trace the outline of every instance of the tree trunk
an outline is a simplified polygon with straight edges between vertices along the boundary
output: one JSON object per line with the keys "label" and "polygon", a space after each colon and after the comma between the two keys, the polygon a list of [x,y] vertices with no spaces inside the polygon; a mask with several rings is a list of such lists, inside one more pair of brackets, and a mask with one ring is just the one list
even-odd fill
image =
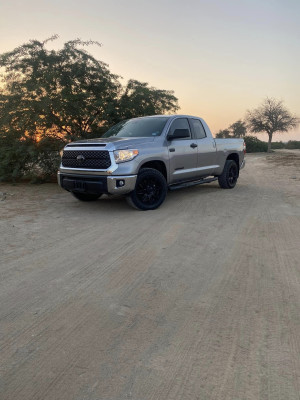
{"label": "tree trunk", "polygon": [[271,147],[272,137],[272,133],[268,133],[269,137],[268,144],[268,151],[267,149],[268,153],[271,152]]}

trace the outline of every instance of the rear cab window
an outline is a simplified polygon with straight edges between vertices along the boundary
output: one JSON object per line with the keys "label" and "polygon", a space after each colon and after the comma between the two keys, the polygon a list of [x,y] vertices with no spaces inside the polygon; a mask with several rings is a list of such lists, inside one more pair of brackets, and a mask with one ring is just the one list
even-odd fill
{"label": "rear cab window", "polygon": [[199,139],[207,138],[206,137],[206,133],[202,124],[200,120],[192,118],[190,118],[190,121],[192,128],[194,136],[194,138]]}

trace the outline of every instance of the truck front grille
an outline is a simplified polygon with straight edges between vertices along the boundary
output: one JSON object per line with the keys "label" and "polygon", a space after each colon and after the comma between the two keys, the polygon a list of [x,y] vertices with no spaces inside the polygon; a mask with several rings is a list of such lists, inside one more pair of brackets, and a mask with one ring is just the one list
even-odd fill
{"label": "truck front grille", "polygon": [[63,167],[75,168],[90,169],[106,169],[111,166],[111,162],[109,152],[100,150],[95,151],[81,150],[64,150],[62,159],[62,163]]}

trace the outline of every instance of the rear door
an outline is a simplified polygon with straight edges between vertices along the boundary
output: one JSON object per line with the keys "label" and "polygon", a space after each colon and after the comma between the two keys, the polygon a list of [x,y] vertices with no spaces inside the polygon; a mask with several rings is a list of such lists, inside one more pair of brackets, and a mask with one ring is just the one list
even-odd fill
{"label": "rear door", "polygon": [[168,142],[169,159],[170,173],[170,183],[193,179],[197,174],[197,146],[196,142],[192,137],[191,129],[187,118],[180,117],[173,120],[168,132],[168,135],[172,135],[175,129],[188,129],[190,133],[190,137],[182,139],[175,139]]}
{"label": "rear door", "polygon": [[216,145],[214,139],[210,137],[207,137],[205,130],[200,120],[195,118],[189,118],[190,123],[194,137],[198,146],[197,159],[197,173],[199,177],[204,176],[212,175],[214,171],[217,167],[216,162],[217,155],[216,154]]}

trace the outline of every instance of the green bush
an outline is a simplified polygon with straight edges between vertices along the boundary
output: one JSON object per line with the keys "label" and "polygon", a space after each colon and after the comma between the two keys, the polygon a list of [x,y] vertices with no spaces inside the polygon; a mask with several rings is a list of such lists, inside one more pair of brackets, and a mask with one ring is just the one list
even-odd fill
{"label": "green bush", "polygon": [[264,142],[253,136],[247,136],[244,138],[246,145],[246,149],[247,153],[260,152],[267,152],[267,150],[268,146],[266,142]]}
{"label": "green bush", "polygon": [[279,142],[272,142],[272,149],[300,149],[300,141],[295,141],[291,140],[287,142],[285,142],[285,143],[281,141]]}
{"label": "green bush", "polygon": [[281,149],[285,148],[285,142],[284,144],[281,140],[280,142],[272,142],[272,149]]}
{"label": "green bush", "polygon": [[31,168],[34,162],[33,161],[36,155],[36,152],[34,144],[31,140],[18,140],[12,135],[5,137],[0,135],[0,180],[12,180],[14,181],[27,174]]}
{"label": "green bush", "polygon": [[37,182],[46,181],[53,178],[55,175],[60,162],[59,151],[64,145],[61,139],[45,137],[39,141],[37,141],[29,137],[21,140],[12,134],[0,136],[0,181],[16,181],[22,178],[33,180]]}
{"label": "green bush", "polygon": [[285,148],[288,149],[300,149],[300,141],[293,141],[292,140],[288,141],[285,145]]}

